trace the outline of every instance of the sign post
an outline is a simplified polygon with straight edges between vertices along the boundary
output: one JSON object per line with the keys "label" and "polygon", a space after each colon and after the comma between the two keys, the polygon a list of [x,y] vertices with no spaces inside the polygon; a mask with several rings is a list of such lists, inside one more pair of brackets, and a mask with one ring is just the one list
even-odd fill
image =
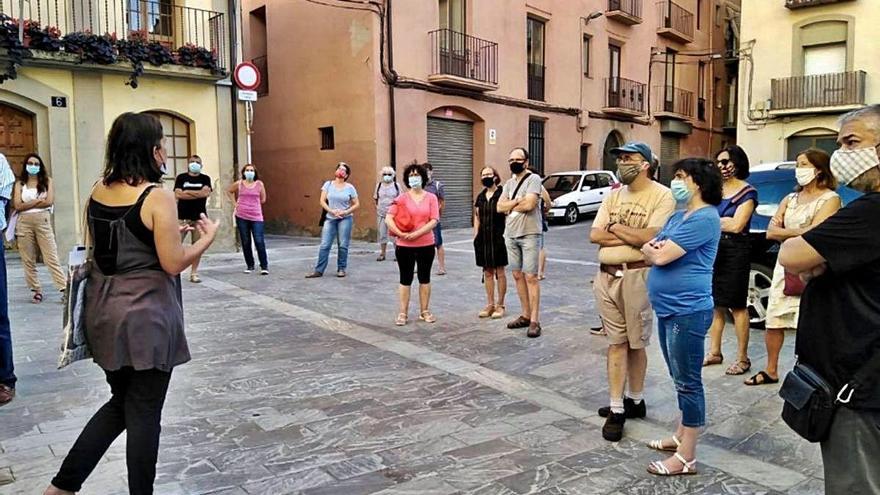
{"label": "sign post", "polygon": [[245,102],[245,119],[247,139],[246,138],[247,160],[248,164],[252,163],[252,143],[251,139],[253,119],[253,109],[252,102],[257,101],[258,96],[256,90],[261,84],[261,75],[258,68],[252,62],[242,62],[236,66],[233,72],[233,78],[238,88],[238,99]]}

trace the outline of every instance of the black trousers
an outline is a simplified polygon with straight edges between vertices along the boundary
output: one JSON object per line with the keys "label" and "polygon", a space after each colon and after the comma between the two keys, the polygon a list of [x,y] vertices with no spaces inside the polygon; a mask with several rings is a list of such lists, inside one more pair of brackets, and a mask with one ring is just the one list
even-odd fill
{"label": "black trousers", "polygon": [[412,284],[417,266],[419,284],[425,285],[430,283],[430,275],[435,253],[435,245],[421,247],[408,247],[396,246],[396,256],[400,274],[400,284],[404,286],[411,286]]}
{"label": "black trousers", "polygon": [[52,481],[54,486],[63,490],[77,492],[113,442],[123,431],[127,431],[126,457],[128,473],[129,491],[131,495],[148,495],[153,493],[160,434],[161,414],[172,372],[164,372],[157,369],[138,371],[128,367],[115,371],[105,371],[112,395],[109,401],[101,407],[89,421],[66,457],[58,473]]}

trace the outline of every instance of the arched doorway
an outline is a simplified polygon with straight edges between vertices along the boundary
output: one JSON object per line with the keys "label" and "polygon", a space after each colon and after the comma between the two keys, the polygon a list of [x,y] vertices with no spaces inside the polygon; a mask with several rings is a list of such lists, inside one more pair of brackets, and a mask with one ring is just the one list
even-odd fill
{"label": "arched doorway", "polygon": [[616,171],[616,163],[614,155],[612,155],[611,150],[621,146],[624,142],[621,134],[617,131],[611,131],[606,139],[603,149],[603,170]]}
{"label": "arched doorway", "polygon": [[0,103],[0,150],[7,158],[14,172],[18,175],[20,171],[25,155],[36,151],[35,124],[34,115],[4,103]]}

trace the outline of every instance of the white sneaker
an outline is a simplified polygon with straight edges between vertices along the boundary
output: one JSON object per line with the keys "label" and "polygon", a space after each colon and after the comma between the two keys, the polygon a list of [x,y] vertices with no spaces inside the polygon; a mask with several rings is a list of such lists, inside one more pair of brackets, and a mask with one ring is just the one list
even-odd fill
{"label": "white sneaker", "polygon": [[261,275],[269,275],[269,271],[266,269],[262,269],[261,271]]}
{"label": "white sneaker", "polygon": [[246,269],[242,272],[246,274],[250,274],[254,271],[251,269],[246,268]]}

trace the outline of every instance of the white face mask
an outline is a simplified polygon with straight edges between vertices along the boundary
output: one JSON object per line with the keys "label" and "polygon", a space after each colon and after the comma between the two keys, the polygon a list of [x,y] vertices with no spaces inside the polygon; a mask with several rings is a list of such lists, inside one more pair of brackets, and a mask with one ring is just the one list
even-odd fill
{"label": "white face mask", "polygon": [[880,163],[875,146],[851,150],[838,150],[833,153],[831,157],[831,169],[833,174],[841,184],[848,185],[860,176],[872,168],[877,167]]}
{"label": "white face mask", "polygon": [[806,186],[815,180],[816,176],[816,169],[809,167],[804,167],[802,168],[797,168],[795,171],[796,177],[798,184],[802,187]]}

